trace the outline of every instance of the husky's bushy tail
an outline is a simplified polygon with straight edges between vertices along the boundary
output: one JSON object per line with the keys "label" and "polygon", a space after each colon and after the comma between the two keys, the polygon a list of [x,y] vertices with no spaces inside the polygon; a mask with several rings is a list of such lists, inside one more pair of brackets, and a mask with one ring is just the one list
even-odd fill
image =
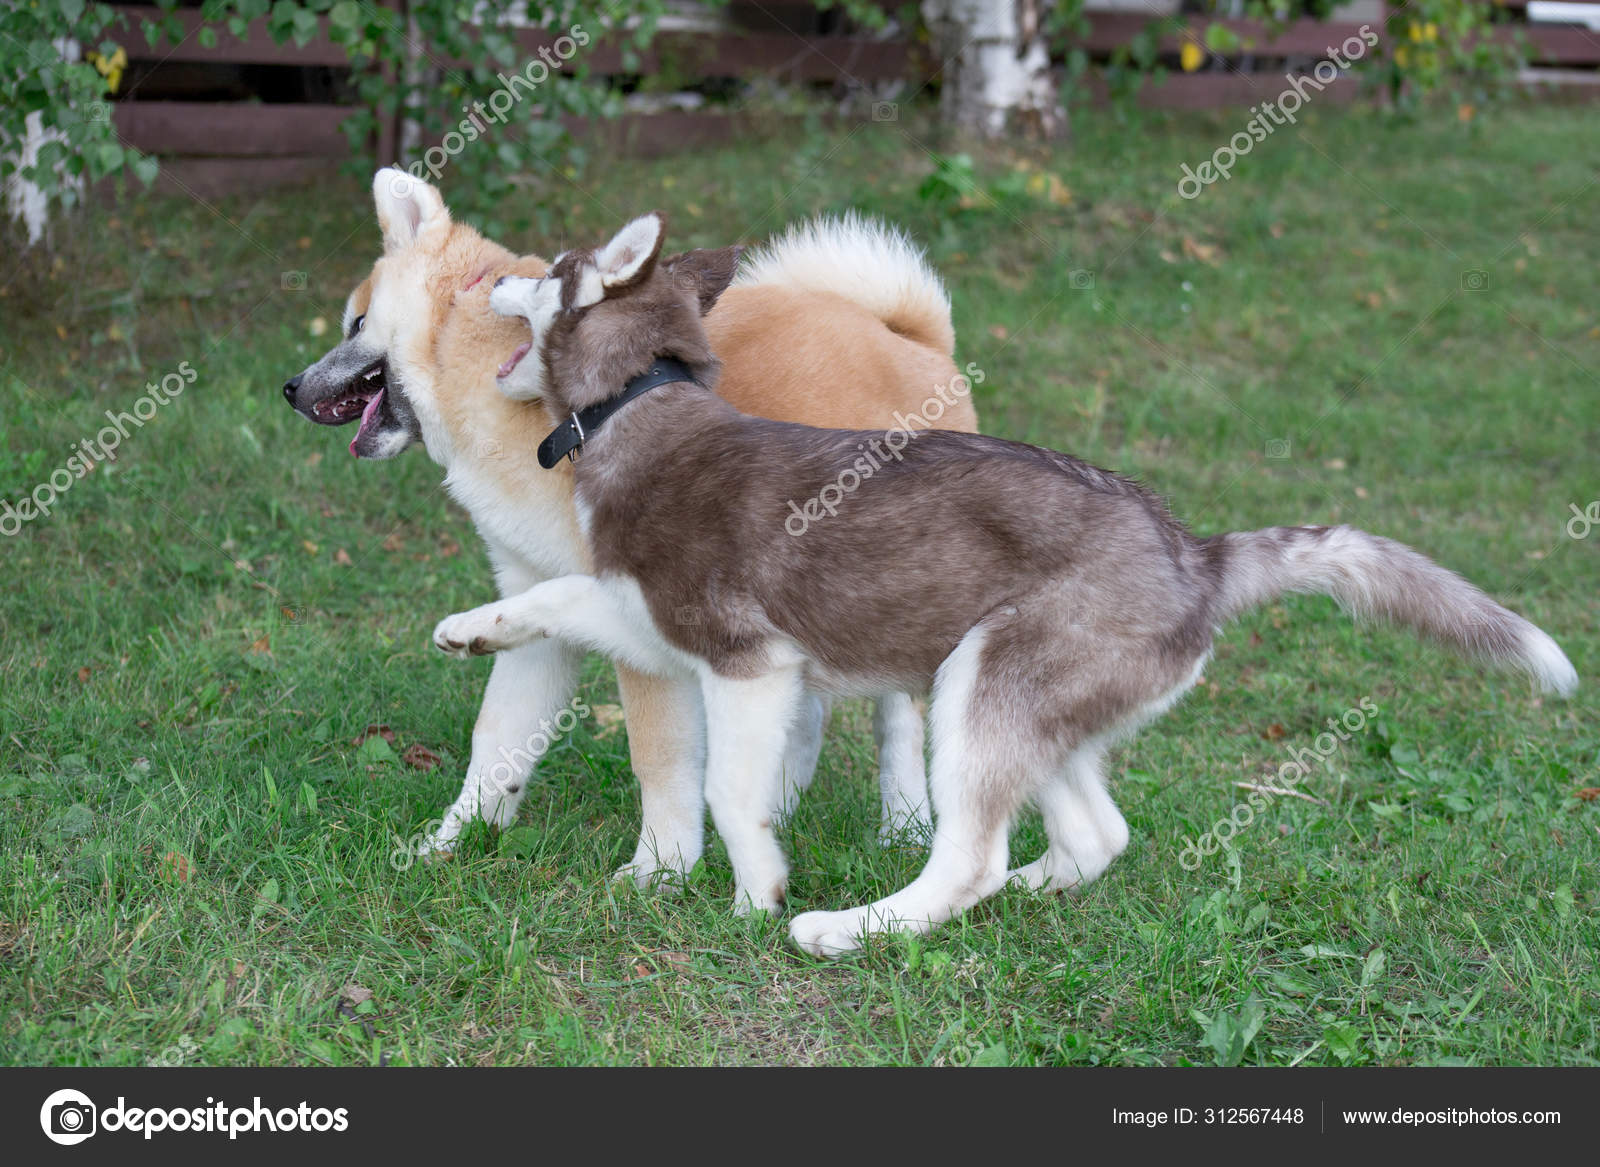
{"label": "husky's bushy tail", "polygon": [[1499,605],[1467,581],[1405,545],[1347,526],[1327,527],[1279,527],[1217,535],[1203,542],[1223,549],[1216,615],[1225,620],[1287,591],[1328,595],[1355,617],[1377,617],[1417,631],[1463,653],[1527,671],[1542,688],[1568,696],[1578,685],[1576,670],[1556,643],[1535,625]]}
{"label": "husky's bushy tail", "polygon": [[926,260],[923,252],[901,229],[852,211],[840,216],[822,216],[791,227],[785,234],[747,253],[735,285],[781,285],[841,295],[869,311],[893,331],[950,357],[954,352],[954,338],[949,297],[942,282]]}

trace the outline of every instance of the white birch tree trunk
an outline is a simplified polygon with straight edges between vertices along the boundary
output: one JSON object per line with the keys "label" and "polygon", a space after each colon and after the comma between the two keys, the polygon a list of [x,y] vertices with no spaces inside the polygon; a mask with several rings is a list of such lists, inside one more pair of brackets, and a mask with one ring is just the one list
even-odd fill
{"label": "white birch tree trunk", "polygon": [[998,137],[1011,127],[1050,138],[1062,133],[1066,124],[1049,58],[1044,22],[1053,0],[922,0],[922,11],[943,64],[942,116],[947,124],[987,137]]}

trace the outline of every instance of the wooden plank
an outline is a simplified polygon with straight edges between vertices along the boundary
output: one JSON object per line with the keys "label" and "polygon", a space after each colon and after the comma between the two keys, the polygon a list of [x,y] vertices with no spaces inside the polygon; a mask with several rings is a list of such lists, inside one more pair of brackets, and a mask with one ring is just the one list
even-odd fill
{"label": "wooden plank", "polygon": [[154,187],[166,193],[209,200],[222,196],[326,180],[338,174],[340,160],[328,157],[254,158],[189,158],[163,159]]}
{"label": "wooden plank", "polygon": [[[1359,37],[1359,24],[1351,22],[1324,22],[1307,19],[1294,21],[1274,35],[1260,22],[1231,19],[1214,21],[1204,17],[1189,17],[1186,25],[1193,35],[1169,34],[1160,39],[1161,50],[1176,53],[1186,40],[1194,39],[1203,45],[1205,28],[1216,22],[1234,33],[1245,45],[1229,55],[1248,53],[1263,56],[1324,56],[1329,48],[1337,49],[1350,37]],[[1073,43],[1092,52],[1109,52],[1128,43],[1157,19],[1148,13],[1128,12],[1090,12],[1085,14],[1090,27],[1087,35]],[[1372,30],[1382,36],[1380,24]]]}
{"label": "wooden plank", "polygon": [[[1231,72],[1169,73],[1163,83],[1149,82],[1140,87],[1135,99],[1137,107],[1148,109],[1196,109],[1237,108],[1244,111],[1264,101],[1274,100],[1289,86],[1281,74],[1242,74]],[[1361,96],[1362,88],[1358,78],[1343,74],[1317,93],[1308,88],[1309,104],[1348,104]],[[1109,91],[1100,70],[1091,70],[1087,82],[1091,100],[1099,106],[1110,103]]]}
{"label": "wooden plank", "polygon": [[330,105],[135,101],[114,103],[111,112],[120,139],[143,152],[164,155],[240,157],[314,156],[339,158],[348,155],[348,142],[339,125],[356,109]]}
{"label": "wooden plank", "polygon": [[[733,77],[760,74],[796,81],[874,81],[906,77],[911,51],[907,43],[842,36],[804,37],[784,32],[736,33],[662,32],[632,65],[625,63],[622,46],[614,39],[580,48],[567,67],[607,75],[629,72],[658,73],[665,62],[695,77]],[[322,31],[303,47],[273,43],[263,18],[252,23],[242,40],[221,29],[216,46],[207,49],[194,34],[202,24],[198,10],[180,10],[175,14],[187,33],[181,44],[150,47],[137,31],[141,19],[156,19],[161,12],[153,7],[117,6],[117,11],[127,16],[134,33],[125,46],[131,59],[250,64],[349,66],[344,47],[332,43]],[[530,65],[544,48],[549,62],[561,60],[552,49],[565,32],[524,27],[514,35],[526,58],[501,70],[508,76]],[[430,58],[436,63],[454,67],[487,64],[481,57],[468,62],[450,58]]]}

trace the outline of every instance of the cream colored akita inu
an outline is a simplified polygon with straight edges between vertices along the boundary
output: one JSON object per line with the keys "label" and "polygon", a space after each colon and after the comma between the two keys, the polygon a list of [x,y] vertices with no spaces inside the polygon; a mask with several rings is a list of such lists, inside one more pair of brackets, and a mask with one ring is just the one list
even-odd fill
{"label": "cream colored akita inu", "polygon": [[[537,445],[558,421],[542,399],[511,401],[496,388],[497,366],[528,336],[524,323],[491,312],[488,294],[500,276],[543,276],[547,263],[536,256],[519,257],[451,219],[437,189],[399,170],[380,170],[373,185],[385,254],[347,300],[340,344],[283,387],[289,402],[310,421],[336,426],[361,420],[350,448],[356,457],[391,458],[418,440],[447,472],[445,486],[470,514],[487,546],[502,596],[518,595],[542,580],[592,570],[575,514],[571,465],[543,471],[534,459]],[[875,222],[852,217],[813,221],[754,255],[704,323],[724,367],[720,393],[743,412],[817,426],[887,431],[938,399],[941,427],[974,431],[977,422],[967,396],[947,392],[957,381],[948,295],[917,249],[900,233]],[[645,881],[692,868],[703,848],[704,713],[694,681],[654,677],[619,659],[617,669],[634,769],[642,788],[643,821],[636,853],[617,875]],[[478,817],[502,828],[512,822],[553,720],[572,699],[581,652],[551,639],[497,654],[476,726],[464,787],[428,846],[446,852],[465,824]],[[907,695],[880,694],[876,717],[884,833],[927,829],[928,819],[921,712]],[[812,696],[790,730],[780,815],[814,773],[828,706]]]}

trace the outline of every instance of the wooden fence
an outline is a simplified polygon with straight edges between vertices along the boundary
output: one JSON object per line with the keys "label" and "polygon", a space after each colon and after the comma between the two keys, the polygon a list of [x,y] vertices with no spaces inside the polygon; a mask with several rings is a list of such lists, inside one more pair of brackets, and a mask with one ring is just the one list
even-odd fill
{"label": "wooden fence", "polygon": [[[319,101],[141,100],[140,85],[110,110],[124,143],[164,157],[167,181],[206,195],[323,175],[350,151],[341,125],[353,108]],[[805,35],[784,31],[662,31],[630,66],[617,45],[599,42],[584,49],[583,64],[594,75],[654,74],[668,63],[676,74],[704,79],[764,76],[788,83],[864,87],[902,80],[918,87],[936,76],[937,65],[924,50],[905,41],[838,35]],[[200,13],[191,9],[175,13],[186,34],[177,45],[148,46],[139,34],[124,38],[131,65],[143,82],[195,66],[279,66],[338,72],[351,67],[344,49],[320,33],[304,45],[275,43],[259,19],[239,38],[222,31],[210,48],[199,43]],[[1283,69],[1252,74],[1231,70],[1171,71],[1163,83],[1143,86],[1137,103],[1156,108],[1247,106],[1272,97],[1284,88]],[[631,115],[598,128],[612,146],[648,154],[653,146],[675,150],[725,139],[741,124],[738,115],[673,111]],[[1222,20],[1242,43],[1237,52],[1270,59],[1316,59],[1358,32],[1359,24],[1300,20],[1274,32],[1248,21]],[[1549,67],[1589,70],[1600,64],[1600,35],[1579,27],[1518,24],[1496,34],[1524,37],[1533,63]],[[1090,12],[1088,33],[1077,43],[1098,63],[1143,32],[1153,18],[1145,12]],[[1213,18],[1196,16],[1161,40],[1161,51],[1175,55],[1185,40],[1197,40]],[[528,58],[554,45],[555,36],[529,27],[515,36]],[[398,126],[384,126],[374,150],[381,161],[394,160]],[[153,7],[116,5],[133,27],[166,15]],[[1356,96],[1358,82],[1341,76],[1319,100],[1344,101]],[[1523,8],[1528,0],[1496,0],[1510,9]],[[1105,88],[1091,75],[1091,89]]]}

